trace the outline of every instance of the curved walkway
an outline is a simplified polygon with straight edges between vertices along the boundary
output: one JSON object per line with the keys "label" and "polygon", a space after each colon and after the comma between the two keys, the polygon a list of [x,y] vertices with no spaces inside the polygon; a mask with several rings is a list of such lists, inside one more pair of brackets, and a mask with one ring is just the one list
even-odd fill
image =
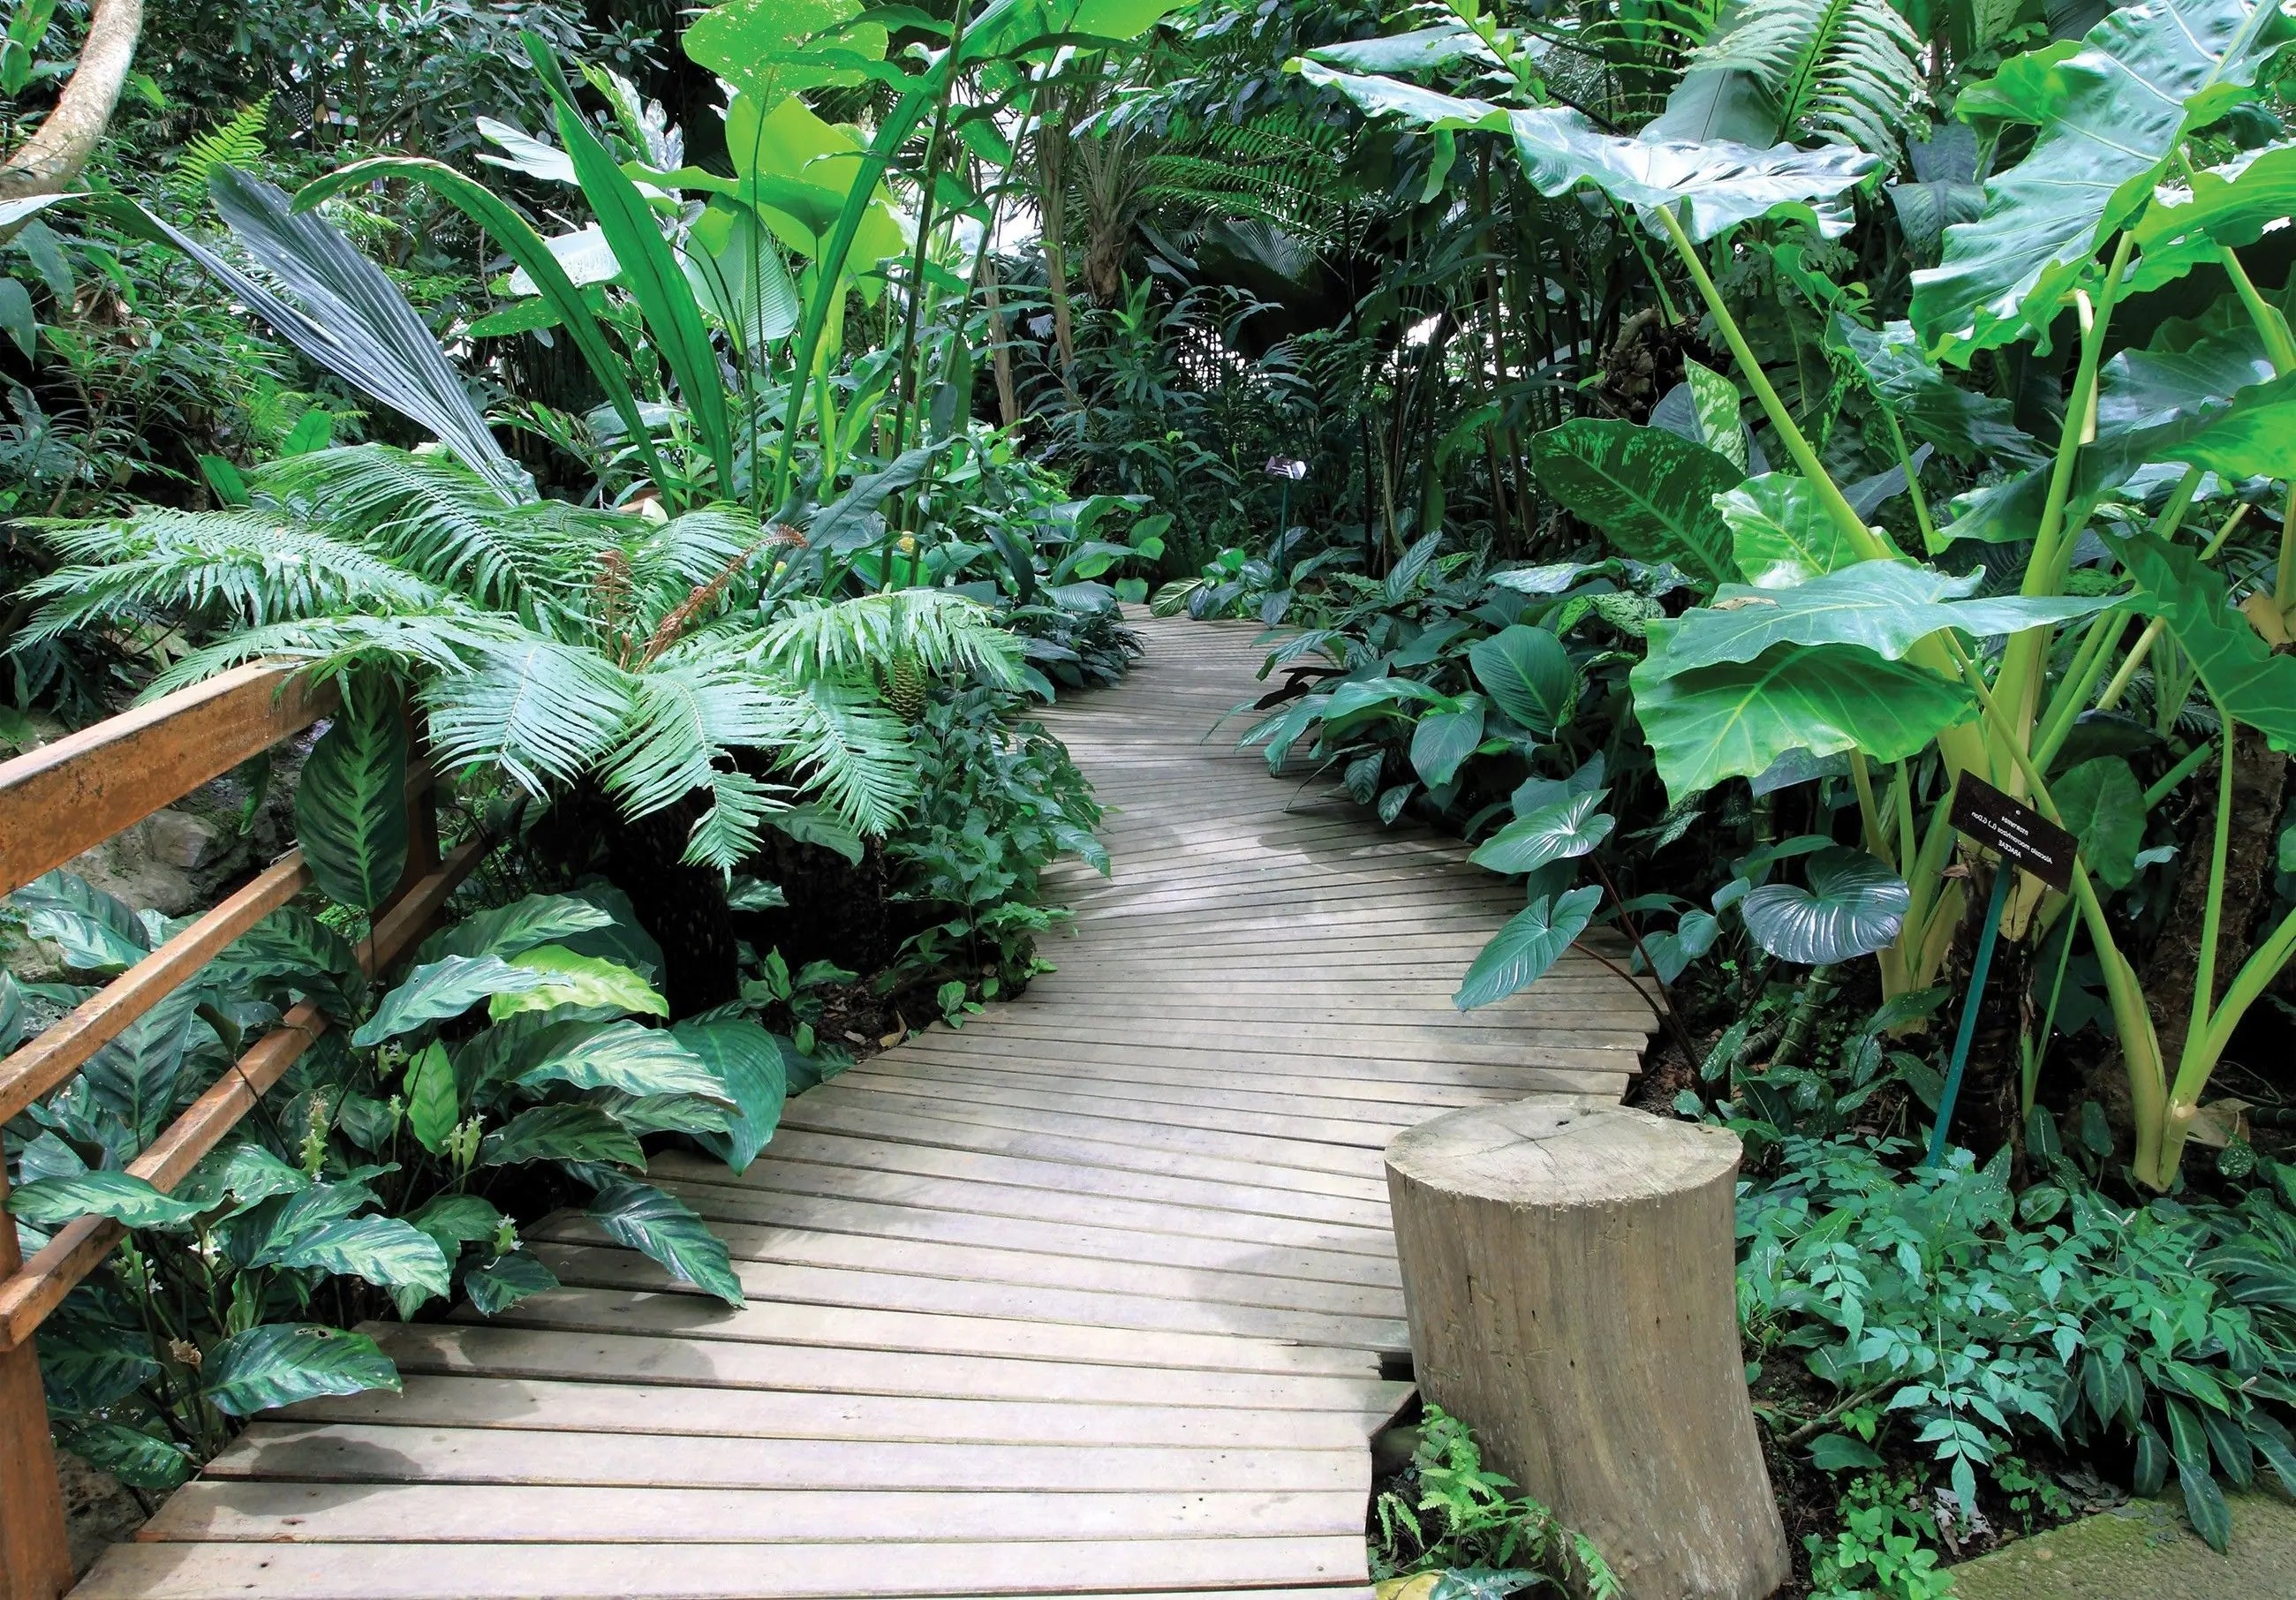
{"label": "curved walkway", "polygon": [[1380,1154],[1390,1135],[1444,1108],[1546,1092],[1620,1093],[1650,1030],[1649,1012],[1613,972],[1577,953],[1515,1001],[1464,1017],[1447,1001],[1466,961],[1519,901],[1439,838],[1375,825],[1343,799],[1279,781],[1205,728],[1256,685],[1255,627],[1149,622],[1150,653],[1123,685],[1051,716],[1108,804],[1115,879],[1066,874],[1078,937],[1047,941],[1059,971],[957,1032],[939,1026],[792,1102],[767,1154],[740,1178],[705,1161],[663,1157],[655,1171],[727,1237],[750,1298],[743,1310],[667,1288],[657,1268],[570,1221],[543,1224],[537,1248],[567,1285],[495,1318],[373,1329],[406,1374],[405,1392],[316,1402],[258,1423],[81,1585],[82,1596],[322,1600],[414,1596],[921,1596],[1257,1592],[1262,1600],[1364,1596],[1367,1439],[1407,1397],[1407,1346]]}

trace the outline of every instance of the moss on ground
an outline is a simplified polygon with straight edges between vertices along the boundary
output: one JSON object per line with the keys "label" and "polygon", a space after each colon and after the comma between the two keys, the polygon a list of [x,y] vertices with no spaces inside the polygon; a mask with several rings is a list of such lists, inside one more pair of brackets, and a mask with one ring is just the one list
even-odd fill
{"label": "moss on ground", "polygon": [[2160,1501],[2138,1501],[2025,1539],[1953,1569],[1956,1600],[2286,1600],[2296,1594],[2296,1503],[2275,1493],[2257,1492],[2232,1497],[2234,1535],[2228,1555],[2210,1551],[2172,1507]]}

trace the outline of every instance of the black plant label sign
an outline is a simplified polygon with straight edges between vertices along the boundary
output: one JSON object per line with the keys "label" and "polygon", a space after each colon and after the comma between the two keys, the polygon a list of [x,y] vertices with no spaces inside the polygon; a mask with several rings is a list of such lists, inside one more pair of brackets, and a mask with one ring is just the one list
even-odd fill
{"label": "black plant label sign", "polygon": [[2078,841],[2073,834],[1977,776],[1964,772],[1959,781],[1950,814],[1952,826],[2061,892],[2069,891]]}

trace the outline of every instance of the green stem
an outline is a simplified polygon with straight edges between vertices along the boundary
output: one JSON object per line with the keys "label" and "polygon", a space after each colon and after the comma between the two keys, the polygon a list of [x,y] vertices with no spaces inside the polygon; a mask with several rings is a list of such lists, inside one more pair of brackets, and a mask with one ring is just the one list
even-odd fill
{"label": "green stem", "polygon": [[2142,804],[2148,811],[2163,800],[2192,774],[2206,764],[2215,752],[2214,745],[2202,743],[2191,751],[2144,792]]}
{"label": "green stem", "polygon": [[2054,1022],[2068,966],[2073,935],[2073,928],[2068,923],[2062,930],[2059,959],[2037,1040],[2028,1046],[2021,1086],[2021,1115],[2030,1118],[2035,1103],[2038,1077],[2054,1034]]}
{"label": "green stem", "polygon": [[2050,766],[2082,711],[2087,708],[2091,693],[2108,658],[2106,646],[2127,620],[2126,613],[2114,607],[2100,614],[2088,629],[2043,722],[2043,731],[2036,745],[2036,762],[2045,770]]}
{"label": "green stem", "polygon": [[1933,555],[1943,550],[1947,542],[1939,537],[1919,481],[1917,469],[1894,412],[1885,406],[1881,409],[1900,466],[1905,475],[1908,491],[1925,552]]}
{"label": "green stem", "polygon": [[1862,751],[1854,749],[1849,752],[1849,761],[1854,786],[1858,800],[1861,820],[1868,850],[1895,868],[1898,863],[1890,859],[1892,853],[1873,790],[1867,760]]}
{"label": "green stem", "polygon": [[2223,733],[2218,800],[2191,1019],[2202,1027],[2188,1026],[2183,1058],[2178,1068],[2177,1085],[2171,1095],[2171,1111],[2185,1098],[2182,1091],[2188,1067],[2194,1059],[2196,1041],[2202,1037],[2214,1004],[2218,952],[2221,936],[2222,910],[2234,793],[2234,755],[2235,725],[2215,695],[2211,695]]}

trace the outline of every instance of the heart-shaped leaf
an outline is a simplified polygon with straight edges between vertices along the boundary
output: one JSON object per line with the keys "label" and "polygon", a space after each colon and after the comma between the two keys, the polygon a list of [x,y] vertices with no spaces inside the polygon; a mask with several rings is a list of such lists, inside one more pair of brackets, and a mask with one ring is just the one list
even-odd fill
{"label": "heart-shaped leaf", "polygon": [[1557,898],[1539,898],[1504,925],[1478,955],[1453,998],[1455,1005],[1463,1012],[1494,1003],[1525,989],[1547,971],[1587,927],[1601,898],[1601,890],[1589,886],[1573,890]]}
{"label": "heart-shaped leaf", "polygon": [[1746,894],[1740,911],[1749,933],[1762,948],[1780,959],[1812,965],[1829,964],[1883,949],[1896,939],[1910,901],[1909,887],[1880,860],[1862,850],[1835,846],[1813,853],[1806,867],[1808,888],[1784,883],[1764,884]]}
{"label": "heart-shaped leaf", "polygon": [[1470,859],[1491,871],[1507,874],[1533,872],[1550,863],[1588,854],[1609,836],[1615,819],[1600,810],[1608,791],[1597,790],[1555,800],[1512,822],[1475,850]]}
{"label": "heart-shaped leaf", "polygon": [[2054,782],[2053,792],[2065,827],[2077,836],[2083,859],[2110,888],[2125,888],[2135,877],[2135,858],[2143,843],[2146,812],[2143,790],[2127,761],[2117,757],[2097,757],[2076,767]]}

